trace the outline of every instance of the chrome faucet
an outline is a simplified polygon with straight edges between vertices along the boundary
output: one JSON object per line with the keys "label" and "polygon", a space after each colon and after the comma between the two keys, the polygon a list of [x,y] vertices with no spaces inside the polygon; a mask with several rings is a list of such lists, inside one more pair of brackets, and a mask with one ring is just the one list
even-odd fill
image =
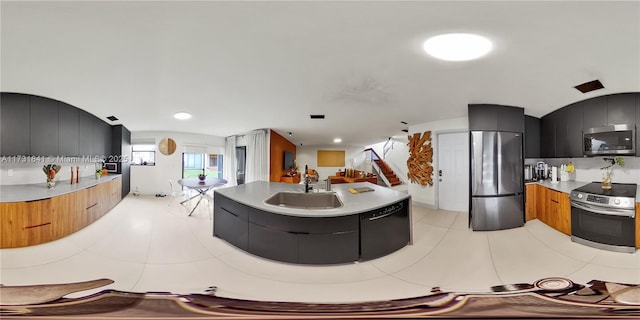
{"label": "chrome faucet", "polygon": [[308,165],[305,165],[305,170],[304,177],[305,189],[304,187],[305,193],[308,193],[310,189],[309,186],[309,178],[308,169]]}

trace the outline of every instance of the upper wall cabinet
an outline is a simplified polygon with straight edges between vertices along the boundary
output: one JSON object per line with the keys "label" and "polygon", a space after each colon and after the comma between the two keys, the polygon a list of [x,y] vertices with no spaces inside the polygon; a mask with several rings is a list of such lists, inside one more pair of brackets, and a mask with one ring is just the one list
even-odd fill
{"label": "upper wall cabinet", "polygon": [[607,96],[607,117],[609,125],[620,124],[625,124],[634,125],[636,116],[636,93],[626,93],[622,94],[618,94]]}
{"label": "upper wall cabinet", "polygon": [[58,152],[60,155],[71,156],[79,155],[79,136],[78,132],[79,128],[79,109],[65,103],[59,101],[58,108],[59,123],[58,134],[58,148],[59,148]]}
{"label": "upper wall cabinet", "polygon": [[55,100],[39,96],[15,93],[2,93],[0,102],[1,122],[1,138],[0,153],[4,156],[19,155],[42,156],[96,156],[109,155],[111,151],[111,125],[86,112],[68,104]]}
{"label": "upper wall cabinet", "polygon": [[54,100],[42,97],[34,96],[30,96],[30,154],[38,156],[54,156],[59,155],[59,143],[58,139],[59,135],[59,121],[58,102]]}
{"label": "upper wall cabinet", "polygon": [[468,106],[469,128],[472,131],[499,131],[524,132],[524,108],[497,105],[483,104],[474,104]]}
{"label": "upper wall cabinet", "polygon": [[[583,157],[583,132],[592,128],[620,124],[627,124],[640,126],[640,108],[638,100],[639,93],[622,93],[596,97],[571,104],[542,117],[540,121],[540,151],[543,158],[564,157]],[[636,142],[640,136],[636,129]]]}
{"label": "upper wall cabinet", "polygon": [[29,96],[20,94],[10,93],[2,93],[0,97],[0,144],[0,153],[4,156],[30,155],[30,101]]}
{"label": "upper wall cabinet", "polygon": [[541,158],[540,149],[540,119],[530,116],[525,116],[525,127],[524,134],[525,142],[524,146],[525,150],[525,158]]}

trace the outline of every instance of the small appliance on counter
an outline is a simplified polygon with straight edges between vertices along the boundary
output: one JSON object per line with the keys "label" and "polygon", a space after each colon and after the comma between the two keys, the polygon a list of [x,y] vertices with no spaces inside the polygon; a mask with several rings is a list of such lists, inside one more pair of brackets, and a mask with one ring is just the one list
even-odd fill
{"label": "small appliance on counter", "polygon": [[525,182],[535,181],[534,166],[535,165],[525,165],[524,168],[524,176]]}
{"label": "small appliance on counter", "polygon": [[544,162],[540,161],[542,162],[537,162],[536,167],[536,174],[537,180],[544,180],[548,178],[548,165]]}

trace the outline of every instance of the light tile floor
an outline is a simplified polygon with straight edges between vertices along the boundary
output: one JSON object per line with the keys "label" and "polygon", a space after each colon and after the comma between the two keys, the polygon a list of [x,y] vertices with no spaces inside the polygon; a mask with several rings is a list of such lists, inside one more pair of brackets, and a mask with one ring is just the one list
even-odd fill
{"label": "light tile floor", "polygon": [[[413,206],[414,244],[387,256],[367,262],[325,266],[296,265],[271,261],[248,254],[212,236],[212,204],[203,202],[190,218],[187,210],[178,204],[179,199],[129,195],[114,209],[92,225],[63,239],[32,247],[0,250],[0,282],[5,285],[16,285],[73,282],[104,278],[116,280],[109,288],[136,292],[159,291],[178,293],[204,293],[208,286],[218,286],[218,296],[275,301],[323,302],[354,302],[412,297],[430,294],[431,288],[436,286],[446,291],[465,292],[488,292],[493,285],[517,283],[530,283],[546,277],[565,277],[582,284],[594,279],[640,284],[640,250],[633,254],[615,253],[592,248],[571,242],[569,237],[554,230],[537,220],[530,221],[522,228],[489,232],[473,232],[467,226],[467,213],[435,210]],[[82,296],[102,289],[73,294],[68,297]]]}

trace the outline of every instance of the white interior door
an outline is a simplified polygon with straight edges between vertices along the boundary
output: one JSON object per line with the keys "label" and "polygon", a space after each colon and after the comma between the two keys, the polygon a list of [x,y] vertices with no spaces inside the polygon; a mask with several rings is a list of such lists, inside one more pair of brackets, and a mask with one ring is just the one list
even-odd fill
{"label": "white interior door", "polygon": [[456,132],[439,134],[437,143],[438,167],[436,171],[437,184],[438,188],[438,207],[443,210],[460,211],[467,212],[469,207],[468,204],[469,164],[469,136],[468,132]]}

